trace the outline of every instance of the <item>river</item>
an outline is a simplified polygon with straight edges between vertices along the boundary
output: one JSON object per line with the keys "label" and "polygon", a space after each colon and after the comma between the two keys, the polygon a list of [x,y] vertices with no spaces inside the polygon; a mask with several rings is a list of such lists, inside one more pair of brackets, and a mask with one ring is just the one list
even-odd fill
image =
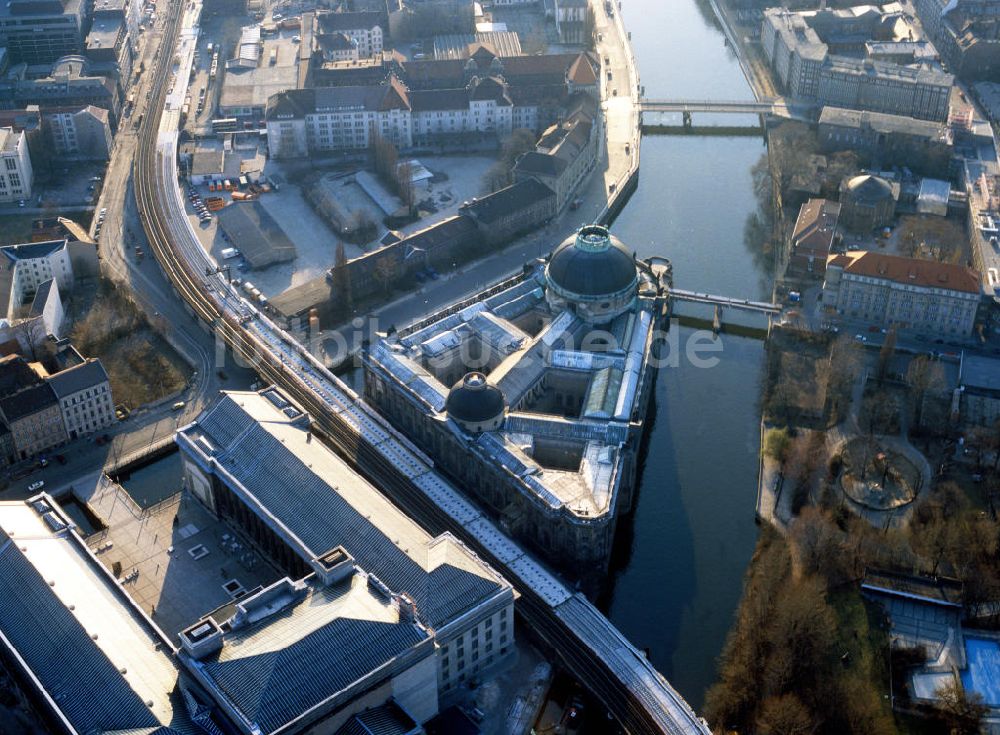
{"label": "river", "polygon": [[[612,582],[601,604],[616,625],[639,647],[648,649],[651,660],[693,706],[701,708],[741,594],[742,579],[758,536],[754,518],[759,439],[759,385],[763,371],[763,343],[757,340],[722,335],[718,365],[702,369],[685,360],[659,373],[636,511],[619,530]],[[756,209],[749,170],[766,150],[760,137],[646,137],[642,140],[640,186],[613,226],[613,232],[640,255],[661,254],[673,260],[675,285],[682,288],[745,298],[769,298],[772,279],[743,237],[747,219]],[[697,0],[624,0],[623,9],[646,94],[649,98],[752,99],[753,95],[706,2]],[[715,123],[708,116],[696,116],[696,126]],[[680,329],[682,347],[693,331]]]}

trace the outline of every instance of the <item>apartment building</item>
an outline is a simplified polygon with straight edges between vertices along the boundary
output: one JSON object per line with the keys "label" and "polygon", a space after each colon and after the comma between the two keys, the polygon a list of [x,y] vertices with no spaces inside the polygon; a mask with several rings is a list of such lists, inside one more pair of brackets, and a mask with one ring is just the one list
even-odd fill
{"label": "apartment building", "polygon": [[32,194],[33,178],[33,171],[28,146],[26,133],[22,131],[16,131],[12,128],[0,128],[0,203],[8,203],[30,198]]}
{"label": "apartment building", "polygon": [[782,86],[790,96],[831,106],[866,110],[927,120],[943,121],[947,118],[954,77],[933,64],[900,64],[866,55],[878,47],[865,45],[871,34],[883,40],[897,36],[885,36],[886,30],[899,24],[900,18],[892,18],[893,23],[881,23],[892,14],[879,12],[870,6],[834,11],[815,11],[793,12],[783,8],[770,8],[765,11],[761,34],[761,41],[765,54]]}
{"label": "apartment building", "polygon": [[993,0],[915,0],[914,8],[924,28],[953,72],[964,80],[996,80],[1000,74],[1000,5]]}
{"label": "apartment building", "polygon": [[81,53],[84,48],[84,34],[89,21],[88,13],[90,5],[86,0],[10,0],[0,5],[0,47],[6,46],[11,63],[41,64],[54,62],[65,55]]}
{"label": "apartment building", "polygon": [[90,105],[79,108],[61,108],[50,111],[43,115],[43,124],[47,125],[56,155],[63,157],[70,157],[81,160],[109,161],[113,140],[109,114],[107,110]]}
{"label": "apartment building", "polygon": [[968,267],[866,251],[850,251],[828,257],[823,291],[823,304],[836,308],[838,314],[887,327],[892,325],[925,333],[965,337],[971,335],[981,300],[981,281],[976,272]]}
{"label": "apartment building", "polygon": [[31,298],[46,281],[54,280],[59,289],[67,291],[73,286],[73,271],[67,239],[0,247],[0,315],[11,319],[18,308]]}
{"label": "apartment building", "polygon": [[841,210],[840,203],[822,199],[810,199],[800,208],[790,241],[789,269],[797,273],[822,277],[825,273],[826,264],[834,242],[838,220]]}
{"label": "apartment building", "polygon": [[59,59],[52,67],[48,76],[38,78],[25,75],[23,71],[0,79],[0,104],[7,108],[22,109],[35,104],[44,113],[53,108],[80,107],[91,105],[108,111],[112,130],[116,127],[122,97],[121,90],[114,79],[102,73],[84,56],[68,56]]}
{"label": "apartment building", "polygon": [[115,420],[114,407],[109,378],[100,360],[92,358],[53,374],[47,380],[58,399],[67,437],[71,440],[88,435],[111,426]]}
{"label": "apartment building", "polygon": [[21,460],[30,458],[65,443],[67,436],[59,402],[52,386],[43,381],[0,399],[0,415],[11,431],[16,458]]}
{"label": "apartment building", "polygon": [[375,12],[361,11],[357,12],[319,12],[315,14],[315,38],[322,49],[326,44],[322,37],[344,35],[356,44],[357,54],[361,57],[370,57],[382,53],[387,29],[387,23],[382,14]]}
{"label": "apartment building", "polygon": [[556,193],[556,210],[560,211],[567,205],[581,183],[596,163],[600,131],[596,102],[587,95],[577,95],[578,102],[569,116],[564,120],[551,126],[543,132],[534,150],[523,154],[516,163],[514,170],[515,181],[535,178]]}

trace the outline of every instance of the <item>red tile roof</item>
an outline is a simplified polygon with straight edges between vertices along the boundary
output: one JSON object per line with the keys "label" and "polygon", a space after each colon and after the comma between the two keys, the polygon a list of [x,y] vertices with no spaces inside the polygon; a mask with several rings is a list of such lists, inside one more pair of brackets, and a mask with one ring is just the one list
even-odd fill
{"label": "red tile roof", "polygon": [[972,293],[981,293],[981,282],[977,273],[969,267],[951,264],[884,254],[870,251],[851,251],[845,254],[836,255],[829,258],[827,265],[843,267],[845,273],[889,280],[899,283],[921,286],[927,288],[940,288]]}

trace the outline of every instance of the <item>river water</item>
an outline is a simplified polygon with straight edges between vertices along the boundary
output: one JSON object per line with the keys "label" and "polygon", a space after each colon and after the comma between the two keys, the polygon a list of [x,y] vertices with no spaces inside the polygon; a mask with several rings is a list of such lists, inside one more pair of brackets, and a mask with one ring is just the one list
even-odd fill
{"label": "river water", "polygon": [[[759,439],[759,384],[763,370],[763,342],[723,335],[716,367],[697,367],[686,359],[659,373],[636,511],[619,531],[611,586],[601,603],[615,624],[639,647],[648,649],[652,661],[691,704],[700,709],[741,594],[742,578],[758,536],[754,518]],[[611,229],[639,255],[661,254],[673,260],[675,285],[682,288],[744,298],[770,297],[771,277],[744,238],[745,223],[756,207],[749,170],[766,150],[760,137],[647,136],[642,139],[640,186]],[[707,3],[697,0],[623,0],[623,10],[647,98],[752,99],[752,92]],[[694,330],[681,328],[680,343],[682,349]],[[696,126],[720,122],[696,115]]]}

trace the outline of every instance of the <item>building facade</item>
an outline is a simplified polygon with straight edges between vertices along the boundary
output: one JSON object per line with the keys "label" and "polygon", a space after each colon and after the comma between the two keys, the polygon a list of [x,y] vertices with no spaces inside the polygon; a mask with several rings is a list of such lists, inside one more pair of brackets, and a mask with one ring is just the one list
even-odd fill
{"label": "building facade", "polygon": [[821,277],[825,274],[826,264],[834,242],[841,207],[839,203],[823,199],[811,199],[801,206],[791,237],[789,268],[798,274],[811,275]]}
{"label": "building facade", "polygon": [[52,387],[59,402],[67,436],[70,441],[109,427],[115,422],[114,404],[108,375],[99,359],[91,358],[80,364],[61,370],[48,378],[48,382]]}
{"label": "building facade", "polygon": [[0,412],[11,432],[18,461],[28,459],[63,444],[68,440],[59,402],[52,387],[46,383],[42,382],[0,399]]}
{"label": "building facade", "polygon": [[591,171],[596,163],[602,135],[600,127],[600,116],[597,112],[596,103],[587,95],[581,94],[576,96],[578,103],[566,119],[551,126],[543,132],[536,145],[535,150],[524,154],[517,161],[514,168],[515,181],[536,178],[556,193],[556,211],[561,211],[571,201],[578,187]]}
{"label": "building facade", "polygon": [[76,109],[50,111],[42,117],[43,125],[47,125],[55,153],[59,156],[85,160],[105,161],[110,159],[113,140],[108,111],[91,105]]}
{"label": "building facade", "polygon": [[[770,8],[765,13],[760,38],[765,54],[782,86],[790,96],[831,106],[864,110],[936,121],[947,120],[953,76],[927,64],[915,65],[898,64],[865,56],[837,54],[838,45],[829,43],[831,33],[818,19],[831,17],[827,12],[793,12],[783,8]],[[849,28],[832,35],[837,38],[847,35]],[[844,21],[850,23],[856,16],[848,14]],[[867,22],[860,30],[869,28]]]}
{"label": "building facade", "polygon": [[953,72],[964,80],[996,80],[1000,71],[1000,6],[993,0],[958,0],[952,3],[945,0],[915,0],[914,7],[924,28]]}
{"label": "building facade", "polygon": [[981,286],[979,276],[969,267],[863,251],[851,251],[829,257],[823,291],[823,304],[836,308],[838,314],[876,324],[932,334],[966,337],[972,334],[981,300]]}
{"label": "building facade", "polygon": [[44,113],[53,108],[81,108],[89,105],[109,111],[111,129],[115,130],[120,111],[121,91],[117,81],[94,70],[89,60],[83,56],[68,56],[61,58],[54,64],[48,76],[39,78],[13,74],[0,80],[0,106],[12,109],[22,109],[35,104]]}
{"label": "building facade", "polygon": [[85,0],[57,0],[50,2],[43,0],[12,0],[0,6],[0,47],[6,47],[12,63],[40,64],[51,63],[66,55],[81,53],[84,49],[84,33],[88,25],[90,4]]}
{"label": "building facade", "polygon": [[459,208],[459,213],[474,220],[482,237],[494,244],[506,241],[520,234],[537,228],[555,216],[557,212],[555,193],[536,178],[526,178],[487,196],[475,199]]}
{"label": "building facade", "polygon": [[953,154],[954,137],[951,128],[943,123],[919,120],[908,117],[825,106],[820,113],[818,128],[818,140],[824,152],[850,150],[867,154],[874,165],[903,165],[927,175],[944,175],[948,173],[950,161]]}
{"label": "building facade", "polygon": [[25,131],[15,131],[11,128],[0,128],[0,202],[5,203],[28,199],[32,196],[33,172]]}
{"label": "building facade", "polygon": [[18,309],[33,298],[38,289],[47,281],[52,281],[65,293],[73,287],[73,271],[67,239],[49,241],[0,247],[0,314],[8,318],[16,318]]}
{"label": "building facade", "polygon": [[[332,114],[328,121],[330,147],[339,133],[342,147],[363,147],[368,128],[377,123],[399,139],[422,147],[464,140],[469,143],[500,139],[519,127],[538,133],[569,116],[581,92],[596,99],[599,62],[592,54],[560,54],[502,57],[480,44],[468,58],[404,61],[385,53],[379,61],[325,63],[312,71],[316,89],[302,89],[291,95],[275,95],[268,104],[268,122],[279,116],[290,122],[283,127],[295,145],[306,145],[307,124],[295,126],[290,121],[318,114]],[[324,90],[329,87],[354,89],[339,95]],[[389,88],[395,89],[392,97],[386,97]],[[329,112],[318,108],[333,106]],[[396,119],[387,113],[396,110]]]}
{"label": "building facade", "polygon": [[319,12],[315,14],[315,36],[321,50],[328,44],[322,38],[341,34],[354,42],[359,57],[371,57],[382,53],[387,29],[387,23],[383,15],[376,12],[359,11],[355,12]]}

